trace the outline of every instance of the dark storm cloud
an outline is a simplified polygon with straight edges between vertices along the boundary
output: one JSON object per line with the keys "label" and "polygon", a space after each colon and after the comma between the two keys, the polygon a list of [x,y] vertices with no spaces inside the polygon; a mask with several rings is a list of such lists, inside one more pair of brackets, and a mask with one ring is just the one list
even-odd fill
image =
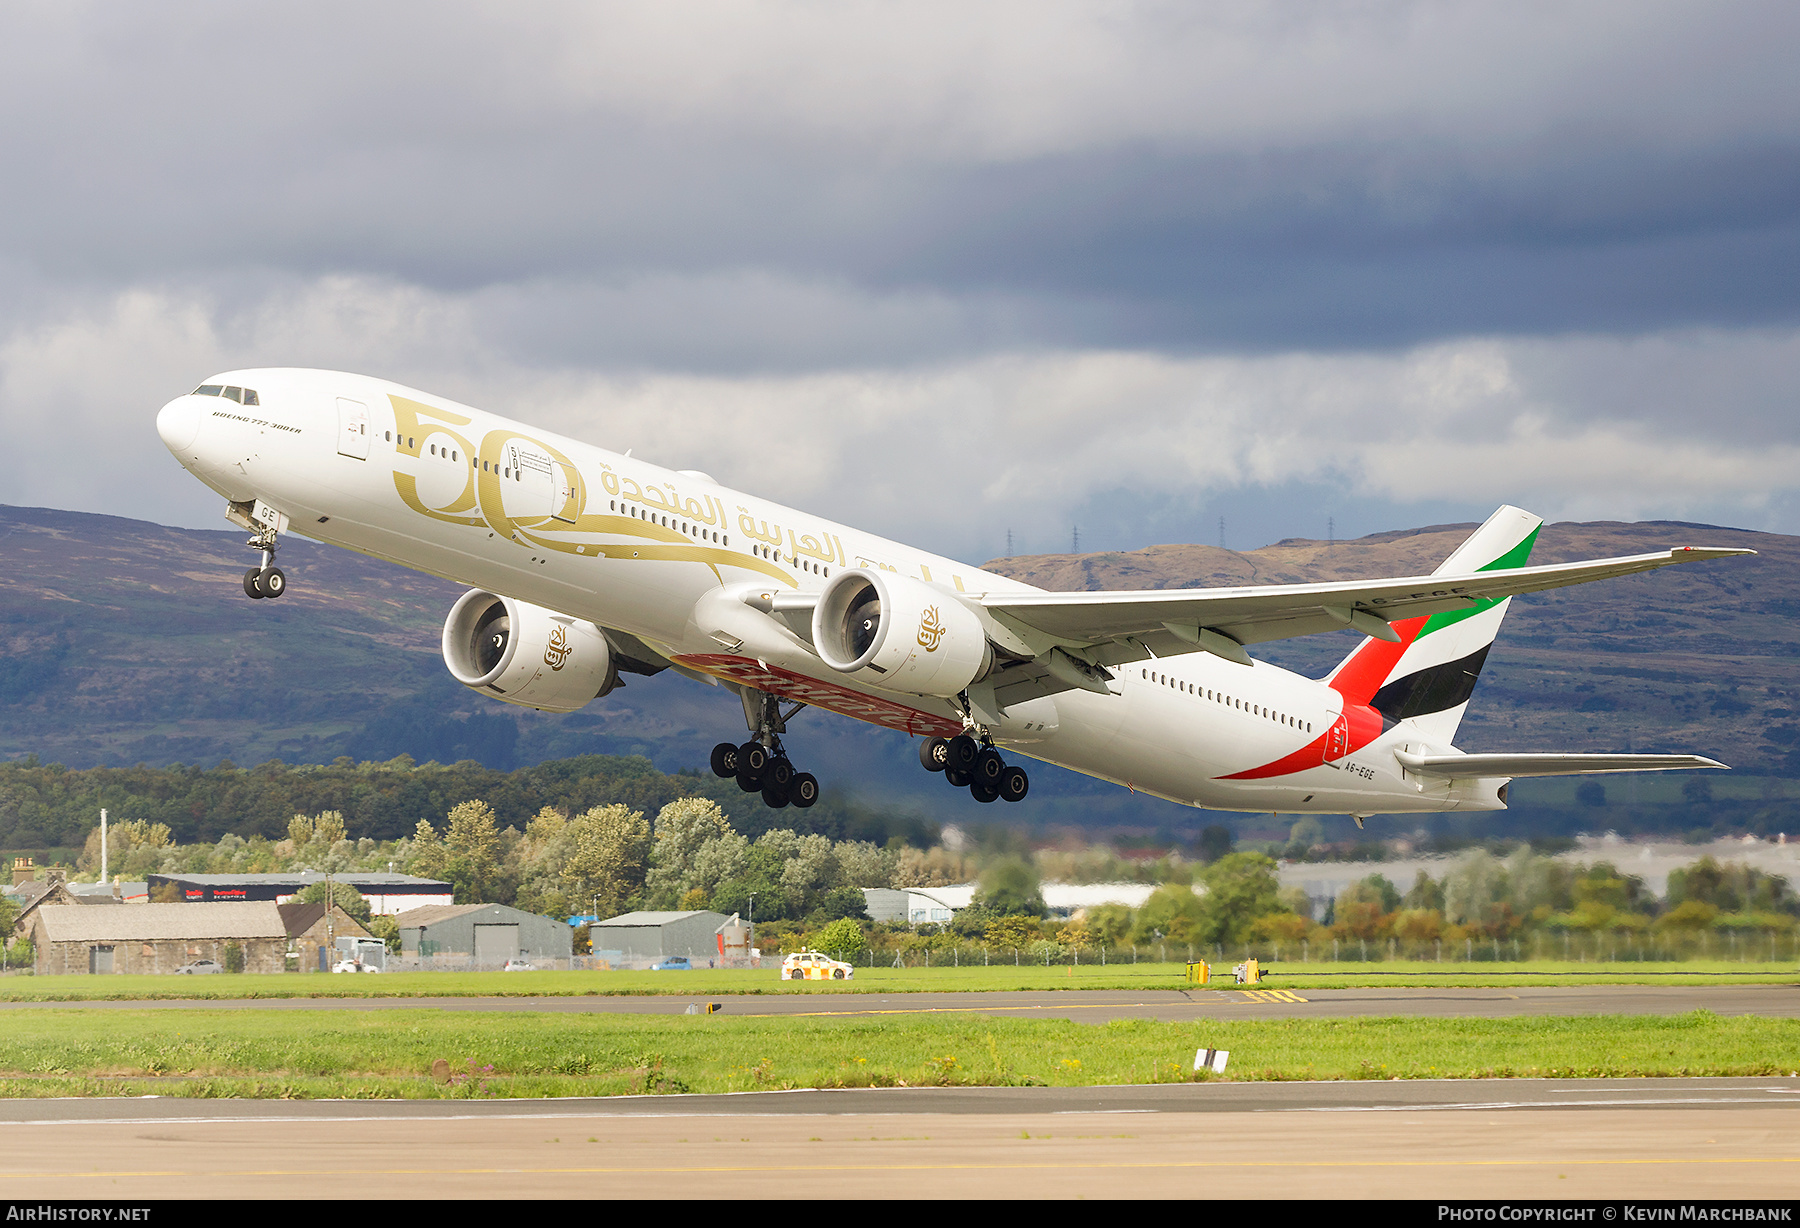
{"label": "dark storm cloud", "polygon": [[[1793,320],[1800,305],[1800,87],[1764,77],[1794,43],[1800,10],[1770,6],[1594,6],[1608,21],[1517,5],[1509,18],[1460,6],[1272,9],[1247,25],[1221,10],[1145,5],[1105,24],[1083,8],[958,9],[936,44],[887,46],[860,28],[894,16],[865,8],[805,12],[841,39],[838,71],[792,45],[793,9],[719,6],[664,19],[643,8],[541,9],[509,20],[493,9],[189,6],[178,11],[44,10],[14,19],[0,95],[18,122],[0,133],[4,256],[50,278],[95,285],[217,277],[232,269],[371,274],[451,292],[518,283],[573,283],[578,297],[642,279],[750,271],[883,293],[1007,303],[955,328],[903,334],[882,354],[853,339],[843,361],[950,355],[967,344],[1144,345],[1174,348],[1398,345],[1475,332],[1625,331]],[[994,68],[1002,87],[984,88],[982,56],[1034,15],[1045,28],[1038,64]],[[761,362],[819,363],[816,333],[755,339]],[[563,358],[616,360],[633,355],[568,343]],[[1269,61],[1265,73],[1243,72],[1219,46]],[[790,94],[780,72],[820,79]],[[951,12],[912,9],[921,28]]]}
{"label": "dark storm cloud", "polygon": [[217,501],[178,471],[148,426],[161,402],[217,370],[304,364],[380,374],[973,559],[1001,550],[1006,527],[1054,549],[1078,520],[1087,542],[1121,548],[1179,536],[1211,541],[1224,514],[1234,547],[1285,535],[1479,517],[1504,500],[1553,516],[1691,518],[1800,529],[1800,72],[1800,9],[1790,4],[1194,3],[721,3],[710,4],[10,6],[0,29],[0,424],[23,455],[53,454],[72,434],[92,442],[79,489],[52,466],[17,466],[0,498],[212,524]]}

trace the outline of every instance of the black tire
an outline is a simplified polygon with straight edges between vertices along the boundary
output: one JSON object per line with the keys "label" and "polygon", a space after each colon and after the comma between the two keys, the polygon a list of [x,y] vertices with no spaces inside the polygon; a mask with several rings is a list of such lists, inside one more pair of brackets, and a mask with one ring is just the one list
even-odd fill
{"label": "black tire", "polygon": [[843,969],[832,969],[832,979],[841,980],[845,979],[845,973]]}
{"label": "black tire", "polygon": [[771,784],[764,787],[761,792],[765,804],[771,808],[777,809],[784,808],[790,804],[790,798],[787,790]]}
{"label": "black tire", "polygon": [[253,568],[245,572],[243,579],[243,589],[246,595],[253,599],[261,599],[265,596],[261,587],[261,570]]}
{"label": "black tire", "polygon": [[738,773],[738,745],[729,743],[720,743],[714,747],[711,753],[711,768],[715,775],[722,778],[733,777]]}
{"label": "black tire", "polygon": [[817,779],[809,773],[800,773],[794,776],[788,787],[788,793],[791,803],[798,808],[810,808],[819,798],[819,787]]}
{"label": "black tire", "polygon": [[767,773],[770,758],[769,750],[759,742],[752,740],[739,746],[739,775],[747,774],[759,780]]}
{"label": "black tire", "polygon": [[260,583],[264,596],[268,598],[278,598],[285,594],[286,580],[285,574],[280,568],[272,567],[262,573]]}
{"label": "black tire", "polygon": [[949,761],[948,740],[932,736],[921,743],[919,750],[919,758],[921,765],[929,771],[938,772],[944,771]]}
{"label": "black tire", "polygon": [[743,791],[749,793],[759,792],[762,788],[762,782],[760,777],[752,777],[740,769],[735,778],[739,788]]}
{"label": "black tire", "polygon": [[968,787],[972,782],[973,778],[968,772],[948,767],[943,774],[946,781],[951,787],[960,789]]}
{"label": "black tire", "polygon": [[971,773],[975,780],[997,789],[1001,778],[1007,766],[998,751],[989,746],[983,749],[978,755],[972,768]]}
{"label": "black tire", "polygon": [[765,785],[781,788],[785,792],[790,790],[791,783],[796,774],[792,764],[784,755],[771,760],[764,776]]}
{"label": "black tire", "polygon": [[1008,766],[1003,773],[998,785],[1000,798],[1010,803],[1022,801],[1029,791],[1029,781],[1027,773],[1017,766]]}
{"label": "black tire", "polygon": [[974,781],[969,787],[970,794],[978,803],[991,803],[999,799],[999,789],[984,784],[979,781]]}
{"label": "black tire", "polygon": [[947,744],[946,768],[967,772],[972,769],[981,749],[980,744],[966,733],[950,739]]}

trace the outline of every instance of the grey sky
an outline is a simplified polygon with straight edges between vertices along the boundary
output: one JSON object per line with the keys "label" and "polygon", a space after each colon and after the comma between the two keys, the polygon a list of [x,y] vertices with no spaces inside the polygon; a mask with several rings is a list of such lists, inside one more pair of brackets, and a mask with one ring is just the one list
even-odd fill
{"label": "grey sky", "polygon": [[1800,10],[1786,4],[1053,4],[1020,4],[13,6],[0,19],[0,399],[0,421],[29,456],[53,455],[78,432],[95,478],[76,484],[48,465],[11,466],[0,499],[214,525],[212,501],[163,454],[150,424],[161,401],[216,369],[255,364],[325,365],[384,375],[682,466],[973,559],[1000,552],[1007,527],[1031,549],[1065,549],[1073,521],[1093,548],[1215,538],[1223,514],[1238,548],[1292,534],[1352,533],[1482,514],[1506,500],[1558,517],[1707,519],[1800,532],[1800,319]]}

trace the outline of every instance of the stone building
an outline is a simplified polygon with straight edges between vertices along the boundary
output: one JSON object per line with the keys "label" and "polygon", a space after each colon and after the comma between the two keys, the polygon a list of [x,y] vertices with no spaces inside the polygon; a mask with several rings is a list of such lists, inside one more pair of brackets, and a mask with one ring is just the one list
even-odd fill
{"label": "stone building", "polygon": [[[289,939],[287,958],[287,969],[301,971],[328,971],[335,958],[335,939],[372,936],[366,928],[334,904],[328,919],[325,902],[291,903],[277,905]],[[320,951],[327,952],[322,960]]]}
{"label": "stone building", "polygon": [[210,959],[226,967],[233,962],[231,947],[241,954],[244,972],[279,973],[287,967],[288,930],[274,902],[211,904],[148,904],[126,907],[92,907],[73,904],[46,905],[35,910],[31,926],[38,975],[105,973],[170,973],[197,960]]}

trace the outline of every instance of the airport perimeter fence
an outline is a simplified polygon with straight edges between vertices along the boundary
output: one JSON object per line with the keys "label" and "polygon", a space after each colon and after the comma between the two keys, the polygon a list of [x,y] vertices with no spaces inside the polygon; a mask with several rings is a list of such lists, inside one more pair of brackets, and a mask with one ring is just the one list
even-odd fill
{"label": "airport perimeter fence", "polygon": [[[561,957],[520,956],[516,958],[531,965],[530,970],[582,971],[647,971],[664,958],[656,956],[629,956],[614,952],[603,952],[598,954]],[[386,963],[387,972],[484,972],[505,970],[506,961],[481,960],[454,954],[434,954],[423,958],[389,954]],[[764,955],[760,962],[734,958],[722,958],[715,952],[696,951],[687,955],[693,968],[752,968],[779,969],[781,955]]]}
{"label": "airport perimeter fence", "polygon": [[824,953],[857,967],[936,968],[1006,965],[1112,966],[1145,963],[1233,962],[1251,957],[1268,964],[1379,963],[1383,962],[1488,963],[1564,962],[1575,963],[1800,962],[1800,934],[1790,931],[1705,932],[1689,935],[1559,931],[1509,937],[1467,937],[1460,940],[1343,939],[1260,942],[1247,945],[1163,943],[1118,947],[1074,946],[1045,941],[1021,947],[994,947],[972,944]]}

